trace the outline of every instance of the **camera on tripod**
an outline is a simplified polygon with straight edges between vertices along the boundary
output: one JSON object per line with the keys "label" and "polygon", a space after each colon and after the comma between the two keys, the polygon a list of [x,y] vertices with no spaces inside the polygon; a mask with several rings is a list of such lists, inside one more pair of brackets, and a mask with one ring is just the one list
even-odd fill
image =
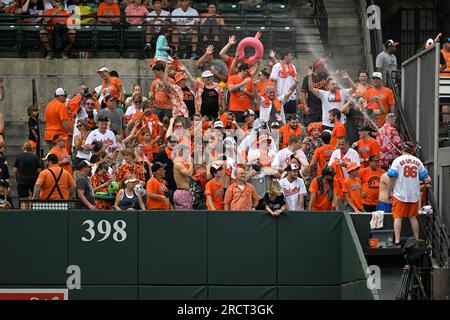
{"label": "camera on tripod", "polygon": [[405,257],[406,262],[411,265],[416,265],[416,263],[420,263],[420,261],[423,255],[424,255],[424,251],[419,249],[417,240],[413,237],[411,237],[401,241],[402,252],[404,257]]}

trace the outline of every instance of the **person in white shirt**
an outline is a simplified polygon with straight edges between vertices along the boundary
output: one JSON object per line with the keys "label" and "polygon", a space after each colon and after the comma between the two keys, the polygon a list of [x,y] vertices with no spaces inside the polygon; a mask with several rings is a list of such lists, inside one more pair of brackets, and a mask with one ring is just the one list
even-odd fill
{"label": "person in white shirt", "polygon": [[180,34],[185,35],[189,35],[191,38],[192,48],[192,52],[191,59],[194,59],[198,57],[197,52],[198,36],[198,32],[197,27],[200,21],[198,11],[190,7],[190,0],[179,0],[180,7],[174,10],[171,15],[173,18],[171,19],[173,24],[178,25],[178,27],[173,27],[172,42],[175,48],[174,58],[178,58],[177,52],[179,47],[179,38]]}
{"label": "person in white shirt", "polygon": [[[357,88],[353,81],[350,78],[347,72],[341,72],[341,79],[346,79],[349,83],[351,87],[350,89],[343,89],[339,90],[335,80],[331,76],[327,80],[328,91],[315,89],[312,82],[313,71],[308,67],[307,70],[308,81],[309,87],[309,91],[322,101],[322,130],[332,130],[335,125],[330,122],[329,115],[329,111],[335,108],[340,111],[345,103]],[[344,115],[341,115],[341,122],[344,123],[345,121]]]}
{"label": "person in white shirt", "polygon": [[355,150],[349,147],[349,140],[345,137],[339,137],[337,144],[337,149],[332,152],[328,166],[332,166],[335,161],[337,161],[337,164],[341,169],[345,180],[349,177],[346,167],[352,162],[356,163],[360,166],[360,158],[359,153]]}
{"label": "person in white shirt", "polygon": [[427,183],[431,181],[427,171],[421,161],[413,155],[416,150],[414,144],[410,142],[405,142],[402,148],[402,155],[395,159],[387,173],[390,178],[389,190],[392,190],[392,213],[394,220],[394,224],[395,246],[400,246],[400,239],[402,223],[402,218],[409,218],[414,236],[418,241],[419,237],[419,225],[417,219],[419,209],[420,191],[420,179]]}
{"label": "person in white shirt", "polygon": [[161,35],[165,35],[166,31],[170,25],[170,12],[166,11],[162,9],[162,0],[153,0],[154,11],[147,14],[146,24],[147,22],[146,31],[146,35],[145,37],[146,41],[146,45],[144,50],[150,50],[151,46],[152,39],[157,39]]}
{"label": "person in white shirt", "polygon": [[288,50],[281,53],[281,58],[280,62],[274,65],[271,72],[270,77],[272,81],[276,82],[277,88],[278,96],[284,96],[288,91],[291,87],[295,85],[294,89],[288,97],[283,107],[286,114],[296,114],[297,106],[297,92],[296,88],[300,92],[299,82],[294,81],[297,75],[297,71],[293,63],[294,57],[294,51]]}
{"label": "person in white shirt", "polygon": [[306,156],[302,150],[300,150],[302,142],[301,136],[294,136],[289,137],[288,143],[288,147],[285,148],[277,152],[273,161],[272,162],[272,167],[277,170],[281,175],[287,167],[291,162],[291,156],[295,153],[298,159],[301,163],[301,167],[302,167],[301,171],[302,175],[306,175],[309,165],[309,164]]}
{"label": "person in white shirt", "polygon": [[112,131],[107,129],[109,121],[108,117],[104,116],[99,116],[97,124],[98,129],[94,130],[90,132],[82,149],[91,151],[95,149],[94,141],[102,141],[104,150],[107,154],[112,154],[117,147],[116,137]]}
{"label": "person in white shirt", "polygon": [[299,178],[299,169],[298,165],[294,164],[289,164],[286,169],[287,173],[287,177],[279,181],[280,186],[283,194],[289,211],[304,211],[304,204],[305,196],[307,193],[305,185],[303,179]]}

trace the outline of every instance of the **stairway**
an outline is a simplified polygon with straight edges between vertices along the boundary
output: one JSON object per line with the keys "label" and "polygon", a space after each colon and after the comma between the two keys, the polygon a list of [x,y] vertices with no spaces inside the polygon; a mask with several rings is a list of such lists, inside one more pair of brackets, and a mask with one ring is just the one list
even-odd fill
{"label": "stairway", "polygon": [[335,59],[335,69],[343,69],[347,71],[353,79],[357,77],[357,74],[360,69],[367,69],[362,25],[359,8],[360,5],[357,0],[323,0],[328,17],[328,50],[334,54]]}

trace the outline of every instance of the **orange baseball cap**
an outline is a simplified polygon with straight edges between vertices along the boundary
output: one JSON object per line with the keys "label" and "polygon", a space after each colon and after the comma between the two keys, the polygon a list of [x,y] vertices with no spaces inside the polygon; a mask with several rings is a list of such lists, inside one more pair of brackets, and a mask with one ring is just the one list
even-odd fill
{"label": "orange baseball cap", "polygon": [[179,72],[175,75],[175,82],[178,83],[178,82],[187,78],[187,75],[185,73]]}
{"label": "orange baseball cap", "polygon": [[346,170],[347,168],[347,172],[350,172],[356,170],[360,168],[360,165],[354,162],[350,162],[352,163],[348,164]]}

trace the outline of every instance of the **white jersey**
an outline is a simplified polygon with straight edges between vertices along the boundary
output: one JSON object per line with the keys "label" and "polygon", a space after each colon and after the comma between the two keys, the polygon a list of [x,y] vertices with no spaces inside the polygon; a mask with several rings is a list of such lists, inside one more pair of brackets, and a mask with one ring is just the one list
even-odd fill
{"label": "white jersey", "polygon": [[300,206],[299,195],[306,195],[307,193],[305,185],[303,179],[298,178],[291,183],[287,178],[279,180],[280,187],[283,194],[285,198],[286,204],[289,211],[298,211]]}
{"label": "white jersey", "polygon": [[275,157],[277,152],[273,149],[269,148],[267,148],[267,154],[268,152],[267,158],[269,159],[261,159],[261,151],[258,149],[253,149],[249,151],[248,156],[248,161],[249,163],[253,163],[257,161],[258,159],[263,162],[267,161],[272,162]]}
{"label": "white jersey", "polygon": [[197,10],[190,7],[185,11],[183,11],[182,8],[178,8],[173,11],[172,12],[171,16],[172,16],[171,20],[173,24],[182,26],[183,27],[179,28],[181,32],[184,32],[190,28],[186,26],[193,26],[199,23],[199,21],[200,21],[198,17],[199,15]]}
{"label": "white jersey", "polygon": [[[351,148],[350,148],[344,156],[341,155],[341,153],[340,149],[338,149],[334,150],[332,154],[329,162],[329,166],[333,166],[332,165],[335,160],[342,160],[349,164],[350,162],[354,162],[360,165],[360,157],[357,151]],[[345,179],[349,177],[346,167],[342,167],[342,171],[344,175]]]}
{"label": "white jersey", "polygon": [[[282,167],[284,170],[290,163],[290,157],[294,153],[287,148],[281,149],[283,150],[278,151],[272,163],[272,167]],[[298,157],[305,160],[308,162],[307,158],[303,151],[299,149],[295,152]]]}
{"label": "white jersey", "polygon": [[107,145],[106,149],[105,147],[105,152],[109,154],[113,153],[113,152],[117,147],[116,137],[112,131],[108,130],[103,134],[97,129],[91,132],[90,132],[86,140],[86,144],[91,144],[95,141],[102,141],[104,145]]}
{"label": "white jersey", "polygon": [[[341,110],[343,106],[349,97],[350,89],[341,89],[340,92],[341,97],[339,101],[336,101],[336,94],[331,94],[329,91],[319,90],[319,97],[322,103],[322,124],[329,127],[334,127],[334,124],[331,123],[329,119],[329,111],[335,108]],[[342,113],[340,121],[345,124],[345,117]]]}
{"label": "white jersey", "polygon": [[[281,76],[282,74],[282,70],[281,65],[282,64],[278,63],[273,66],[270,78],[276,80],[277,94],[279,96],[284,96],[291,87],[295,84],[295,80],[293,76],[289,74],[288,74],[286,78],[282,78]],[[289,98],[289,100],[296,100],[297,98],[297,93],[295,89],[294,91]],[[294,65],[292,65],[293,68],[296,73],[296,69]]]}
{"label": "white jersey", "polygon": [[[275,119],[271,119],[270,117],[272,110],[273,106],[274,107],[272,103],[270,105],[266,105],[265,103],[265,99],[261,96],[260,95],[260,99],[257,103],[259,107],[260,112],[259,113],[259,119],[260,119],[265,122],[271,122],[275,121]],[[286,116],[285,118],[284,108],[282,107],[280,112],[280,116],[282,120],[283,123],[286,123]],[[287,102],[285,97],[284,95],[279,97],[278,98],[282,106]]]}
{"label": "white jersey", "polygon": [[428,173],[423,164],[419,159],[411,155],[403,155],[398,157],[394,160],[388,173],[388,176],[396,178],[394,186],[393,195],[395,198],[403,202],[414,203],[420,200],[420,180],[427,177]]}

